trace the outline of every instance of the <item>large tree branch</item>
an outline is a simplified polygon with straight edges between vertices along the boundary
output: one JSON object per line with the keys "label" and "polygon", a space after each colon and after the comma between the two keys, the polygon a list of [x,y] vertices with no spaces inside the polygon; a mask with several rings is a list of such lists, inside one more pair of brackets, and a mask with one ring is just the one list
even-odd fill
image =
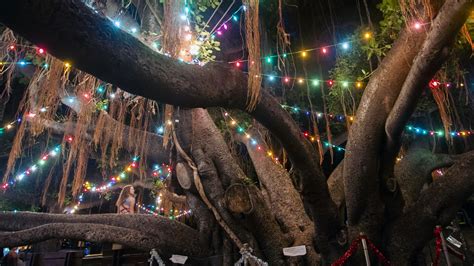
{"label": "large tree branch", "polygon": [[[9,212],[4,213],[0,213],[0,230],[7,231],[22,231],[47,225],[54,224],[54,227],[43,227],[48,229],[59,228],[55,225],[61,224],[75,232],[58,231],[57,235],[53,235],[55,232],[50,233],[39,231],[46,235],[38,239],[31,239],[35,242],[44,240],[50,238],[66,238],[81,239],[100,242],[113,242],[122,244],[132,246],[133,241],[144,241],[140,246],[146,249],[158,248],[164,253],[169,254],[174,253],[187,254],[191,256],[203,256],[208,254],[207,246],[202,245],[201,240],[197,231],[179,222],[162,217],[146,215],[120,215],[112,214],[90,215],[68,215],[20,212],[15,213]],[[131,232],[138,232],[137,238],[130,242],[126,242],[126,238],[116,237],[122,233],[116,229],[124,230],[124,234]],[[102,237],[99,239],[87,239],[89,233],[93,235],[96,229],[98,230],[98,236],[92,237]],[[0,246],[7,245],[8,237],[0,240]],[[28,239],[19,238],[26,242],[16,244],[25,244]],[[79,230],[83,225],[87,230]],[[92,224],[97,225],[97,227],[89,227]],[[23,232],[20,236],[27,234]]]}
{"label": "large tree branch", "polygon": [[[308,265],[316,264],[320,259],[313,246],[313,241],[315,237],[314,227],[313,223],[305,212],[302,200],[292,181],[290,175],[286,169],[276,163],[264,153],[258,150],[251,144],[251,140],[241,135],[236,135],[240,142],[244,143],[250,156],[262,188],[267,192],[270,203],[270,206],[283,231],[288,234],[291,239],[290,245],[294,246],[301,245],[307,246],[308,253],[306,257],[306,261]],[[248,131],[257,142],[262,146],[264,142],[258,136],[257,129]]]}
{"label": "large tree branch", "polygon": [[[211,106],[234,107],[245,111],[247,98],[247,78],[243,73],[226,64],[208,64],[204,67],[186,64],[154,52],[132,36],[115,27],[109,20],[98,16],[78,0],[46,0],[40,1],[18,0],[5,1],[0,12],[0,21],[32,42],[45,47],[51,54],[63,60],[70,60],[74,66],[99,78],[114,84],[131,93],[169,104],[191,107],[207,107]],[[330,197],[325,179],[318,164],[318,156],[309,142],[301,135],[298,127],[292,118],[266,90],[262,90],[261,99],[256,108],[251,114],[279,138],[302,177],[303,189],[302,194],[308,203],[315,218],[317,229],[324,233],[317,235],[334,239],[338,228],[336,208]]]}
{"label": "large tree branch", "polygon": [[448,167],[454,164],[453,156],[445,154],[433,154],[430,150],[424,149],[414,149],[409,151],[394,167],[394,173],[405,203],[404,206],[405,208],[409,207],[415,203],[425,185],[431,184],[432,180],[432,171],[433,171],[439,168]]}
{"label": "large tree branch", "polygon": [[[401,31],[399,38],[385,58],[376,72],[371,79],[364,93],[356,115],[357,119],[351,128],[344,164],[344,184],[349,224],[357,226],[353,232],[362,231],[370,235],[378,235],[380,223],[372,222],[382,218],[384,207],[380,198],[380,189],[386,184],[381,184],[380,174],[389,172],[385,168],[393,167],[393,163],[389,165],[384,165],[380,155],[388,153],[395,153],[396,151],[384,150],[384,130],[386,120],[413,65],[413,60],[418,53],[425,38],[426,33],[407,28]],[[437,16],[447,22],[453,21],[460,11],[451,12],[449,7],[464,1],[456,0],[448,0],[445,4],[448,8],[444,8]],[[434,26],[433,31],[447,30]],[[452,34],[437,35],[450,38]],[[446,44],[451,40],[445,40],[438,42]]]}
{"label": "large tree branch", "polygon": [[[439,224],[445,225],[450,222],[461,205],[474,191],[474,152],[469,152],[459,157],[456,163],[440,178],[434,182],[425,190],[420,195],[417,201],[398,219],[387,229],[389,238],[388,250],[391,255],[393,265],[401,265],[392,259],[394,258],[405,259],[414,257],[416,252],[422,249],[428,240],[432,239],[434,227]],[[412,233],[416,231],[416,238]]]}
{"label": "large tree branch", "polygon": [[432,24],[431,30],[428,35],[420,51],[416,57],[401,90],[401,91],[387,119],[385,126],[387,141],[385,151],[387,151],[383,164],[393,164],[399,149],[400,139],[405,126],[415,109],[422,92],[432,77],[438,70],[447,57],[448,53],[448,49],[462,26],[469,15],[474,4],[473,0],[458,0],[456,1],[447,1],[442,7],[438,15]]}
{"label": "large tree branch", "polygon": [[97,242],[117,243],[140,249],[149,250],[156,248],[162,251],[159,246],[164,245],[154,237],[135,230],[108,225],[84,223],[78,224],[51,223],[15,232],[0,233],[0,242],[2,246],[18,246],[36,243],[51,239],[65,239],[83,240]]}
{"label": "large tree branch", "polygon": [[370,80],[364,92],[356,114],[356,120],[350,129],[343,167],[343,178],[349,226],[354,226],[354,235],[358,235],[362,231],[372,239],[377,240],[380,230],[379,226],[383,216],[383,209],[380,198],[380,184],[379,175],[380,155],[383,149],[383,136],[385,121],[399,93],[400,89],[411,66],[412,62],[424,39],[425,34],[404,29],[390,51],[384,59]]}

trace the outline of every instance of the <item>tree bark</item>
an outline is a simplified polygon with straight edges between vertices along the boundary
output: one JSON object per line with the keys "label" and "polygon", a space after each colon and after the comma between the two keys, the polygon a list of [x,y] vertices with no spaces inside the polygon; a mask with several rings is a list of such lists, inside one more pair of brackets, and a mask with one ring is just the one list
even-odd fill
{"label": "tree bark", "polygon": [[444,154],[433,154],[430,150],[424,149],[415,149],[413,150],[409,150],[405,156],[395,165],[394,172],[395,176],[404,200],[404,208],[407,208],[415,204],[420,194],[424,187],[432,183],[432,178],[431,174],[435,169],[452,166],[455,162],[452,156]]}
{"label": "tree bark", "polygon": [[[386,120],[400,92],[402,86],[412,67],[418,67],[413,65],[413,61],[419,50],[425,38],[425,33],[415,31],[408,28],[401,31],[400,36],[371,79],[364,93],[356,115],[357,119],[351,128],[344,163],[344,185],[351,236],[355,236],[364,231],[373,241],[379,242],[384,210],[384,202],[381,198],[381,189],[387,191],[383,182],[383,174],[390,173],[394,163],[385,163],[379,155],[396,154],[399,150],[384,150],[384,129]],[[464,2],[459,0],[448,0],[438,16],[442,21],[452,21],[456,15],[460,15],[461,10],[451,12],[449,8]],[[445,39],[435,42],[447,44],[450,40]],[[433,27],[432,31],[446,30],[438,27]],[[451,34],[441,34],[445,38],[452,38]],[[410,84],[419,84],[418,81],[411,80]],[[433,36],[441,36],[434,31]],[[426,78],[418,76],[417,78],[422,78],[421,83]]]}
{"label": "tree bark", "polygon": [[[385,125],[386,137],[387,140],[385,149],[388,153],[384,157],[384,164],[393,164],[399,149],[401,136],[406,124],[410,118],[416,107],[417,102],[426,86],[433,76],[439,69],[448,56],[449,51],[456,36],[469,15],[474,4],[473,0],[458,0],[454,1],[447,1],[442,7],[438,15],[433,22],[431,29],[420,51],[416,57],[403,85],[400,93],[388,117]],[[415,28],[411,31],[417,31]]]}
{"label": "tree bark", "polygon": [[180,254],[199,257],[208,255],[207,246],[203,246],[198,232],[184,224],[166,218],[147,215],[118,215],[114,214],[92,215],[72,215],[44,214],[23,212],[17,213],[0,213],[0,231],[18,231],[18,233],[3,233],[0,239],[0,246],[17,246],[42,241],[53,238],[58,239],[64,238],[77,239],[96,242],[113,242],[145,250],[156,248],[163,254]]}
{"label": "tree bark", "polygon": [[459,156],[457,161],[448,170],[443,176],[431,184],[427,189],[420,193],[419,197],[415,204],[408,208],[402,216],[387,227],[386,233],[389,240],[387,248],[392,264],[393,265],[407,265],[409,261],[414,259],[428,241],[434,237],[433,232],[436,225],[445,225],[450,222],[467,197],[469,197],[474,192],[474,174],[473,170],[474,160],[474,151]]}
{"label": "tree bark", "polygon": [[[63,60],[70,61],[72,65],[101,79],[114,84],[131,93],[169,104],[191,107],[206,107],[213,106],[232,107],[245,110],[247,97],[247,79],[243,73],[226,64],[208,64],[204,67],[184,64],[163,55],[157,54],[133,37],[114,26],[108,19],[100,17],[78,0],[46,0],[40,1],[14,0],[6,2],[0,11],[0,21],[34,43],[44,47],[53,55]],[[329,195],[325,179],[318,164],[318,156],[309,142],[301,135],[298,127],[290,116],[268,92],[264,90],[261,93],[261,99],[256,108],[251,114],[277,136],[283,144],[302,179],[303,187],[302,193],[315,218],[315,227],[322,232],[318,236],[322,254],[328,252],[327,239],[334,239],[339,228],[336,208]]]}
{"label": "tree bark", "polygon": [[[239,135],[240,141],[246,145],[248,151],[262,187],[263,187],[268,194],[270,202],[270,206],[283,231],[288,234],[292,242],[288,243],[292,246],[305,245],[308,251],[306,258],[307,265],[311,265],[315,264],[319,261],[319,257],[314,249],[313,242],[315,235],[313,223],[308,216],[305,211],[301,197],[294,185],[288,172],[281,166],[277,164],[269,157],[264,152],[258,151],[249,138]],[[252,138],[258,142],[261,147],[265,146],[255,130],[246,132],[251,134]]]}

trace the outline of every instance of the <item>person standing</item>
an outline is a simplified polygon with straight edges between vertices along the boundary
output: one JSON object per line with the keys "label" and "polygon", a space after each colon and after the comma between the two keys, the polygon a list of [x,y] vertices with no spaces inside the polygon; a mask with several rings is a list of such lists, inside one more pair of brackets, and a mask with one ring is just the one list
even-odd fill
{"label": "person standing", "polygon": [[128,186],[124,186],[122,190],[116,203],[117,209],[117,213],[120,214],[131,214],[135,213],[135,191],[133,186],[131,185],[126,185]]}

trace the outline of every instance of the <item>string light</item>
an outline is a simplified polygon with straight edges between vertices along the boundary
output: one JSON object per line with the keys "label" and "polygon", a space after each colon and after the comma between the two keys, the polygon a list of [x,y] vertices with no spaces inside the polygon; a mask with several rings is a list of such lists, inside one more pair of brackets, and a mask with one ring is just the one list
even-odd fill
{"label": "string light", "polygon": [[[224,113],[224,117],[230,119],[230,124],[236,128],[237,133],[243,135],[248,139],[249,139],[252,146],[255,146],[257,151],[264,151],[268,157],[272,158],[272,160],[276,163],[280,163],[277,157],[274,157],[274,153],[270,150],[264,150],[260,144],[259,146],[257,140],[252,137],[249,133],[245,131],[244,127],[238,124],[236,120],[230,116],[228,112],[227,111]],[[322,142],[325,143],[327,147],[332,147],[336,149],[338,151],[345,151],[345,149],[341,147],[331,144],[328,142]],[[307,132],[303,132],[302,135],[307,138],[313,141],[317,139],[311,136]],[[296,110],[298,110],[297,107]],[[318,140],[319,142],[319,137]]]}
{"label": "string light", "polygon": [[0,187],[1,188],[5,190],[11,185],[13,185],[17,182],[21,181],[27,176],[28,176],[36,171],[38,167],[37,165],[42,166],[46,165],[47,161],[52,157],[56,156],[60,150],[61,145],[58,145],[53,148],[47,153],[42,155],[38,161],[34,164],[29,167],[24,171],[17,174],[15,178],[10,180],[9,182],[3,183]]}
{"label": "string light", "polygon": [[344,50],[348,50],[349,48],[349,43],[348,42],[344,42],[342,45],[342,47]]}
{"label": "string light", "polygon": [[[414,126],[410,125],[406,126],[407,131],[413,133],[417,135],[434,136],[441,137],[445,136],[445,131],[443,130],[430,130],[418,127],[414,127]],[[466,137],[474,134],[474,131],[468,130],[465,130],[461,131],[450,131],[448,134],[453,137]]]}

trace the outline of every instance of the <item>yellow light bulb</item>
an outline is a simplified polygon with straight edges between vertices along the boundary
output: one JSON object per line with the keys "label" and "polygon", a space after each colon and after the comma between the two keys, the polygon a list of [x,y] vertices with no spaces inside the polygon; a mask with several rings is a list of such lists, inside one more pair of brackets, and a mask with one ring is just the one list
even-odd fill
{"label": "yellow light bulb", "polygon": [[67,69],[68,68],[72,66],[71,65],[69,62],[65,62],[64,65]]}
{"label": "yellow light bulb", "polygon": [[304,81],[304,80],[300,78],[299,80],[298,78],[298,83],[302,84]]}
{"label": "yellow light bulb", "polygon": [[371,33],[370,32],[366,32],[364,35],[364,38],[367,40],[371,38]]}
{"label": "yellow light bulb", "polygon": [[307,52],[305,51],[304,50],[301,54],[302,57],[306,57],[307,56]]}

